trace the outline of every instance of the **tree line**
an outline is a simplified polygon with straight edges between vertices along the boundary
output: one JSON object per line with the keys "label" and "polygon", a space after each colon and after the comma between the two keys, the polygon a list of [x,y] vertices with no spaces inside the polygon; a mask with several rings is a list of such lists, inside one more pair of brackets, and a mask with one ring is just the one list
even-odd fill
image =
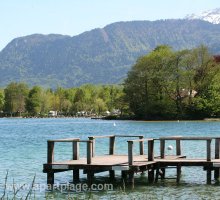
{"label": "tree line", "polygon": [[23,83],[17,83],[13,82],[8,84],[6,88],[0,90],[0,111],[2,111],[2,115],[7,116],[47,116],[49,111],[57,111],[60,115],[69,116],[74,116],[81,112],[86,115],[102,115],[106,111],[110,111],[117,110],[119,114],[123,114],[122,113],[125,108],[125,106],[122,101],[123,95],[123,87],[119,85],[107,85],[97,86],[88,84],[80,87],[66,89],[61,87],[59,87],[53,91],[52,89],[46,89],[39,86],[35,86],[30,89],[27,84]]}
{"label": "tree line", "polygon": [[205,46],[200,46],[190,50],[175,51],[168,46],[159,46],[149,53],[149,54],[139,58],[129,73],[124,85],[124,91],[131,111],[135,114],[136,118],[143,119],[202,119],[208,117],[220,117],[220,56],[214,56],[210,54]]}
{"label": "tree line", "polygon": [[4,115],[11,116],[46,116],[50,110],[56,111],[65,116],[73,116],[80,112],[90,115],[101,115],[107,111],[111,112],[117,110],[119,116],[134,119],[156,120],[185,119],[201,119],[211,117],[220,117],[220,56],[213,56],[205,46],[200,46],[195,49],[175,51],[169,46],[162,45],[157,47],[150,53],[139,58],[128,73],[127,77],[122,85],[93,85],[89,84],[74,88],[65,88],[59,87],[55,90],[47,89],[37,86],[30,88],[24,83],[11,83],[5,88],[0,90],[0,110]]}

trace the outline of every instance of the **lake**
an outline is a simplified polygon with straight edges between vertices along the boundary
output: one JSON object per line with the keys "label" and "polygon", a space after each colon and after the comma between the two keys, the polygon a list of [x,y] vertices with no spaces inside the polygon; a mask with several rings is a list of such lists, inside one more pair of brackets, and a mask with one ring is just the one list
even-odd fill
{"label": "lake", "polygon": [[[13,183],[20,184],[30,184],[36,174],[35,184],[46,185],[46,175],[42,171],[42,165],[47,161],[47,140],[52,139],[74,137],[79,137],[86,140],[88,136],[95,135],[125,134],[140,135],[156,138],[162,136],[180,135],[187,136],[220,136],[220,122],[183,121],[161,122],[113,121],[95,120],[79,118],[78,119],[68,118],[28,119],[0,118],[0,150],[1,154],[0,159],[0,198],[4,190],[4,183],[7,170],[9,170],[8,178],[7,182],[9,185]],[[88,194],[94,199],[178,199],[217,199],[220,195],[219,184],[206,185],[206,172],[201,168],[191,168],[183,168],[181,182],[178,186],[175,180],[166,180],[153,185],[147,185],[145,175],[137,175],[135,178],[135,189],[124,188],[123,183],[120,182],[120,174],[117,174],[117,184],[112,191],[93,192],[89,194],[81,193],[72,193],[68,191],[62,192],[58,190],[52,192],[44,190],[38,191],[37,189],[34,193],[36,199],[67,199],[71,196],[76,196],[80,199],[84,199]],[[183,154],[189,157],[197,156],[206,158],[206,146],[205,142],[186,141],[182,143],[183,150]],[[55,148],[55,160],[71,158],[71,144],[59,144]],[[100,155],[104,153],[108,153],[108,141],[104,139],[100,139],[96,144],[96,154]],[[61,173],[55,174],[55,182],[64,183],[68,182],[72,180],[72,172]],[[116,153],[127,153],[127,146],[126,139],[116,139]],[[96,181],[101,182],[106,182],[106,173],[97,174]],[[80,144],[80,156],[86,156],[85,146]],[[166,173],[171,177],[176,173],[171,169]],[[159,144],[155,143],[156,154],[159,154]],[[24,195],[28,192],[24,190],[18,194]],[[176,153],[166,150],[167,155]],[[171,142],[166,145],[174,145]],[[80,177],[85,177],[82,173]],[[214,155],[214,150],[211,154]]]}

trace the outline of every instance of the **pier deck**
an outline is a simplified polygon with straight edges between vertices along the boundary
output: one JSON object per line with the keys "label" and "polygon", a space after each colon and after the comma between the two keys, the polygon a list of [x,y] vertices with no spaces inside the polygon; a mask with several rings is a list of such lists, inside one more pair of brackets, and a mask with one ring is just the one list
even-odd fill
{"label": "pier deck", "polygon": [[[48,140],[48,158],[47,163],[43,165],[43,172],[47,174],[47,180],[48,184],[54,184],[54,173],[72,170],[73,172],[73,181],[79,181],[79,170],[83,170],[84,173],[87,174],[87,179],[91,182],[92,178],[96,173],[108,171],[111,179],[114,179],[115,171],[121,171],[122,176],[125,180],[128,174],[129,176],[128,182],[134,183],[134,173],[146,171],[148,172],[148,178],[149,182],[158,181],[159,177],[164,180],[166,168],[175,167],[177,174],[176,179],[179,183],[181,172],[181,167],[195,166],[200,167],[207,171],[207,183],[210,184],[212,177],[212,171],[214,171],[214,176],[215,180],[218,180],[220,175],[220,138],[208,137],[183,137],[179,136],[167,137],[163,137],[158,139],[146,138],[141,136],[112,135],[108,136],[97,136],[89,137],[89,140],[80,140],[79,138]],[[206,141],[206,152],[207,150],[206,158],[187,158],[183,155],[181,155],[181,141],[183,140]],[[72,142],[72,159],[63,161],[54,161],[54,147],[56,142]],[[115,139],[118,137],[138,137],[138,139],[130,140],[127,141],[128,145],[128,154],[124,155],[115,155]],[[100,138],[109,138],[109,154],[107,155],[95,156],[95,141]],[[176,140],[176,155],[165,155],[165,142],[168,140]],[[79,144],[82,142],[87,143],[87,154],[86,158],[79,158]],[[160,155],[158,156],[154,155],[154,142],[159,139],[160,145]],[[133,150],[135,141],[139,143],[139,155],[134,155]],[[212,140],[215,140],[215,155],[213,159],[211,153],[211,144]],[[147,151],[144,153],[144,143],[146,143]]]}

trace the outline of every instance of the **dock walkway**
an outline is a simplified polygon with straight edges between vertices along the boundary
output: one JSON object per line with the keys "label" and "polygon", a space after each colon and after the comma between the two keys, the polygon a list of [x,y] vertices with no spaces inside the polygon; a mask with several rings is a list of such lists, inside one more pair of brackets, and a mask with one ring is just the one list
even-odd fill
{"label": "dock walkway", "polygon": [[[47,155],[47,163],[43,165],[43,172],[47,174],[47,183],[53,185],[54,183],[54,174],[60,172],[72,170],[73,172],[73,181],[77,183],[80,179],[80,175],[79,171],[82,170],[87,176],[88,182],[91,183],[93,176],[97,173],[109,171],[110,180],[115,180],[115,171],[120,171],[123,179],[130,183],[134,184],[134,174],[140,172],[148,172],[148,179],[149,183],[157,182],[159,178],[161,179],[165,179],[166,169],[170,167],[176,167],[176,181],[179,182],[181,174],[181,167],[200,166],[207,172],[207,184],[211,184],[212,178],[212,171],[214,171],[214,179],[217,181],[220,175],[220,138],[212,137],[186,137],[178,136],[155,138],[145,138],[141,135],[109,135],[107,136],[93,136],[88,138],[88,140],[80,140],[80,138],[73,138],[52,140],[48,140]],[[186,158],[181,152],[181,141],[185,140],[202,141],[206,141],[206,158]],[[63,161],[54,161],[54,148],[56,142],[68,142],[72,143],[72,159]],[[126,155],[119,155],[115,154],[115,142],[117,137],[132,138],[137,138],[139,139],[127,140],[128,146],[128,151]],[[103,138],[109,138],[109,154],[99,156],[95,155],[95,141]],[[176,155],[165,155],[165,148],[167,140],[174,140],[176,144]],[[79,143],[87,143],[87,154],[86,158],[79,158]],[[153,154],[155,149],[154,145],[155,141],[160,141],[160,155],[157,156]],[[139,143],[139,155],[134,155],[134,143]],[[215,140],[215,154],[212,158],[211,151],[211,142]],[[127,180],[127,174],[129,178]]]}

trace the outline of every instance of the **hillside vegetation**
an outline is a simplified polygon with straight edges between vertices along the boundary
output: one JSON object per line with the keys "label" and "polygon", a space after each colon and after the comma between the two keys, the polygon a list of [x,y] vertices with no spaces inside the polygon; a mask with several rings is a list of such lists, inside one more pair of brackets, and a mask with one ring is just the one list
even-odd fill
{"label": "hillside vegetation", "polygon": [[14,39],[0,53],[0,86],[5,86],[11,82],[27,82],[30,86],[39,85],[46,87],[56,88],[57,86],[68,87],[68,88],[88,83],[97,84],[104,84],[121,83],[136,60],[140,56],[148,53],[160,44],[173,46],[174,50],[190,49],[201,44],[206,45],[210,50],[212,54],[218,54],[220,51],[220,25],[216,25],[206,22],[198,20],[188,20],[169,20],[120,22],[109,25],[101,29],[95,29],[73,37],[60,35],[46,35],[36,34]]}

